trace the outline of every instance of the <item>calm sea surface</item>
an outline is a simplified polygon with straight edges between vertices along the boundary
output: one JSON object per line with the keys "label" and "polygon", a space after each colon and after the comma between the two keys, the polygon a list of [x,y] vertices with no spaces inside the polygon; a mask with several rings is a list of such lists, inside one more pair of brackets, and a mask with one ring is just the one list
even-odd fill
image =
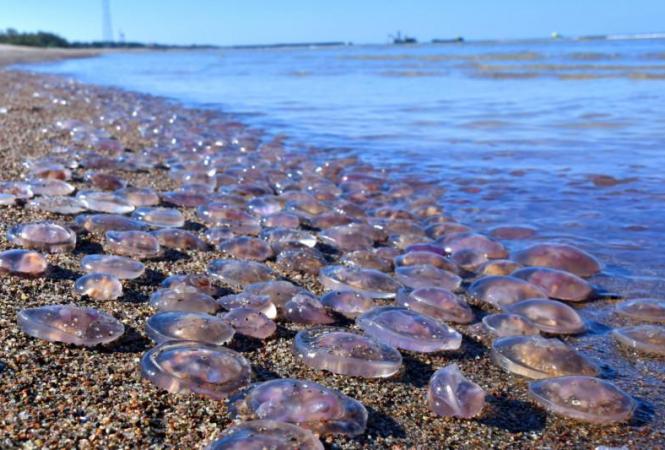
{"label": "calm sea surface", "polygon": [[[190,105],[218,108],[271,133],[285,132],[294,144],[328,148],[331,155],[357,154],[374,163],[439,181],[448,190],[443,201],[459,220],[483,231],[499,224],[529,224],[541,230],[537,240],[555,240],[574,243],[596,254],[606,265],[605,274],[596,281],[628,296],[648,295],[665,297],[665,56],[665,40],[606,40],[582,42],[559,41],[403,46],[358,46],[327,48],[228,50],[120,54],[34,66],[30,70],[70,75],[78,80],[170,97]],[[527,243],[507,243],[514,248]]]}

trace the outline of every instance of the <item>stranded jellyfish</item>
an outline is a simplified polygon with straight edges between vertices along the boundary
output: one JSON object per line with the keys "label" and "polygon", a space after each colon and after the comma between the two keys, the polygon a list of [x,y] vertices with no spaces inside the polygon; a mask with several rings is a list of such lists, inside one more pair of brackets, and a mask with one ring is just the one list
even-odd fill
{"label": "stranded jellyfish", "polygon": [[510,276],[490,276],[479,279],[472,283],[468,289],[468,293],[480,301],[490,304],[498,308],[527,299],[534,298],[542,298],[547,297],[546,293],[539,287],[521,279]]}
{"label": "stranded jellyfish", "polygon": [[150,298],[150,304],[160,311],[172,311],[199,312],[213,314],[217,312],[220,308],[215,299],[205,293],[193,290],[160,289],[152,294]]}
{"label": "stranded jellyfish", "polygon": [[273,252],[269,244],[263,240],[252,237],[242,236],[233,238],[220,242],[217,247],[220,251],[228,255],[233,258],[244,260],[265,261],[273,256]]}
{"label": "stranded jellyfish", "polygon": [[339,262],[344,265],[378,270],[382,272],[391,272],[393,269],[393,263],[391,259],[385,258],[372,249],[373,250],[360,250],[345,254],[344,256],[340,258]]}
{"label": "stranded jellyfish", "polygon": [[127,257],[101,254],[92,254],[84,256],[81,262],[81,268],[85,271],[89,273],[97,272],[102,273],[107,273],[113,275],[119,279],[134,279],[139,277],[145,272],[145,266],[140,262]]}
{"label": "stranded jellyfish", "polygon": [[632,299],[621,302],[616,305],[616,311],[622,315],[635,320],[641,320],[655,322],[665,322],[665,300],[649,298],[641,298],[637,299]]}
{"label": "stranded jellyfish", "polygon": [[69,215],[77,214],[86,210],[86,208],[80,200],[74,197],[58,196],[51,196],[47,197],[42,197],[36,198],[27,203],[27,206],[32,209],[60,214]]}
{"label": "stranded jellyfish", "polygon": [[542,289],[546,294],[545,296],[557,299],[574,302],[587,300],[593,294],[593,289],[589,283],[581,278],[571,273],[565,271],[554,269],[538,267],[527,267],[514,272],[511,276],[522,279]]}
{"label": "stranded jellyfish", "polygon": [[191,250],[205,251],[209,249],[208,244],[201,239],[195,234],[190,231],[174,228],[164,228],[151,232],[157,239],[162,247],[174,249],[182,251]]}
{"label": "stranded jellyfish", "polygon": [[130,204],[122,197],[112,192],[84,191],[80,191],[76,196],[81,202],[86,209],[93,211],[115,214],[124,214],[132,212],[136,207]]}
{"label": "stranded jellyfish", "polygon": [[368,415],[364,406],[359,402],[347,396],[336,390],[314,382],[287,378],[272,380],[257,384],[236,399],[232,406],[235,416],[244,420],[259,419],[266,419],[295,424],[308,429],[320,435],[337,434],[352,436],[360,435],[365,431]]}
{"label": "stranded jellyfish", "polygon": [[276,325],[274,321],[269,318],[264,314],[256,309],[244,307],[238,307],[230,310],[229,312],[222,314],[222,318],[231,324],[238,334],[264,340],[276,332]]}
{"label": "stranded jellyfish", "polygon": [[149,338],[158,344],[168,341],[182,340],[202,342],[213,345],[223,345],[231,340],[234,334],[234,329],[229,322],[221,318],[204,313],[175,311],[168,311],[166,312],[161,312],[150,317],[146,322],[146,332]]}
{"label": "stranded jellyfish", "polygon": [[584,332],[586,329],[584,322],[578,313],[571,307],[561,302],[545,299],[529,299],[510,305],[506,305],[504,309],[508,312],[521,315],[531,320],[541,331],[552,334],[576,334]]}
{"label": "stranded jellyfish", "polygon": [[444,324],[430,317],[408,309],[400,307],[387,306],[375,308],[359,316],[356,320],[357,325],[367,334],[396,348],[418,352],[433,352],[445,350],[457,350],[461,345],[462,338],[461,334]]}
{"label": "stranded jellyfish", "polygon": [[148,228],[147,224],[141,222],[118,214],[85,214],[77,216],[74,220],[76,224],[82,227],[87,231],[94,234],[103,234],[109,231],[147,230]]}
{"label": "stranded jellyfish", "polygon": [[237,308],[250,308],[261,312],[271,319],[276,318],[277,314],[276,306],[273,304],[269,296],[265,295],[260,295],[244,292],[241,293],[223,296],[217,299],[217,303],[225,309],[230,310]]}
{"label": "stranded jellyfish", "polygon": [[319,299],[312,294],[306,292],[302,292],[295,295],[285,304],[283,314],[284,318],[292,322],[306,324],[321,324],[330,324],[335,322]]}
{"label": "stranded jellyfish", "polygon": [[393,298],[401,285],[390,277],[382,272],[370,269],[364,269],[356,267],[348,267],[336,265],[332,265],[322,268],[319,274],[319,280],[325,289],[330,290],[347,290],[358,291],[374,298]]}
{"label": "stranded jellyfish", "polygon": [[70,251],[74,249],[76,245],[76,234],[70,229],[65,226],[49,222],[33,223],[21,224],[11,227],[7,233],[8,240],[13,243],[24,248],[45,251],[51,253],[61,253]]}
{"label": "stranded jellyfish", "polygon": [[18,249],[4,251],[0,253],[0,273],[6,273],[28,277],[38,277],[44,274],[48,267],[47,259],[42,255],[34,251]]}
{"label": "stranded jellyfish", "polygon": [[319,233],[319,237],[321,241],[344,252],[368,249],[372,247],[374,243],[374,238],[371,232],[369,225],[352,223],[352,224],[338,226],[326,229]]}
{"label": "stranded jellyfish", "polygon": [[269,267],[262,263],[251,261],[245,261],[229,259],[215,259],[207,266],[207,273],[211,276],[235,288],[242,288],[250,284],[270,280],[274,278],[274,273]]}
{"label": "stranded jellyfish", "polygon": [[490,230],[489,235],[494,238],[498,239],[511,240],[516,240],[529,239],[535,236],[537,232],[537,229],[527,226],[499,226]]}
{"label": "stranded jellyfish", "polygon": [[404,266],[395,268],[395,278],[405,286],[416,289],[426,287],[435,287],[453,290],[459,288],[462,280],[459,276],[455,274],[428,264],[422,265]]}
{"label": "stranded jellyfish", "polygon": [[483,235],[470,232],[471,233],[456,233],[447,235],[440,239],[447,253],[452,254],[464,249],[473,250],[485,255],[487,259],[502,259],[507,257],[508,253],[502,244]]}
{"label": "stranded jellyfish", "polygon": [[190,341],[168,341],[158,345],[145,353],[141,359],[140,367],[143,377],[170,393],[196,393],[217,400],[221,400],[243,387],[249,384],[251,376],[250,363],[241,355],[225,347]]}
{"label": "stranded jellyfish", "polygon": [[141,231],[109,231],[105,233],[106,239],[106,245],[109,252],[124,256],[140,258],[153,258],[161,255],[162,251],[161,247],[157,238],[147,232]]}
{"label": "stranded jellyfish", "polygon": [[296,357],[310,367],[320,370],[326,370],[338,374],[371,378],[383,378],[392,376],[400,369],[402,362],[401,354],[394,348],[378,341],[371,337],[352,333],[340,328],[326,327],[319,326],[298,332],[293,343],[293,350]]}
{"label": "stranded jellyfish", "polygon": [[654,354],[665,355],[665,326],[653,325],[639,325],[620,328],[613,330],[613,336],[618,342],[626,346],[641,352]]}
{"label": "stranded jellyfish", "polygon": [[31,180],[30,185],[35,195],[46,196],[50,197],[53,196],[67,196],[75,191],[75,187],[66,181],[51,179],[45,179],[41,180]]}
{"label": "stranded jellyfish", "polygon": [[542,266],[567,271],[582,277],[588,277],[597,274],[601,269],[600,264],[594,257],[580,249],[566,244],[536,244],[524,250],[517,252],[514,256],[515,261],[526,266]]}
{"label": "stranded jellyfish", "polygon": [[319,272],[327,263],[326,259],[320,251],[315,248],[303,247],[286,248],[278,253],[276,262],[280,269],[286,272],[293,272],[313,275],[317,275]]}
{"label": "stranded jellyfish", "polygon": [[117,340],[124,332],[124,325],[112,316],[96,309],[79,307],[74,305],[49,305],[39,307],[23,309],[18,314],[18,324],[22,331],[31,336],[53,342],[60,342],[82,346],[93,346],[111,342]]}
{"label": "stranded jellyfish", "polygon": [[522,268],[522,265],[513,261],[505,259],[499,260],[492,260],[488,261],[477,268],[477,273],[481,275],[494,276],[506,276],[517,270]]}
{"label": "stranded jellyfish", "polygon": [[399,256],[394,259],[394,265],[397,267],[419,265],[430,265],[449,272],[457,272],[458,268],[452,261],[439,254],[427,251],[412,251]]}
{"label": "stranded jellyfish", "polygon": [[185,218],[179,210],[173,208],[159,207],[142,207],[135,210],[132,214],[133,218],[154,227],[178,228],[184,226],[185,222]]}
{"label": "stranded jellyfish", "polygon": [[269,281],[253,283],[245,287],[244,292],[249,294],[262,295],[268,296],[273,304],[279,308],[283,308],[284,306],[292,297],[301,292],[306,292],[303,288],[297,286],[288,281],[282,280],[273,280]]}
{"label": "stranded jellyfish", "polygon": [[80,296],[88,296],[96,300],[113,300],[119,298],[123,293],[122,285],[119,279],[114,275],[106,273],[89,273],[77,279],[74,286],[74,292]]}
{"label": "stranded jellyfish", "polygon": [[409,309],[432,317],[441,321],[452,322],[463,324],[471,323],[474,319],[474,314],[470,307],[466,301],[447,289],[431,287],[427,287],[414,290],[410,292],[404,289],[399,290],[396,297],[396,304]]}
{"label": "stranded jellyfish", "polygon": [[430,409],[440,416],[447,417],[471,418],[479,415],[485,405],[485,392],[480,386],[464,377],[455,363],[439,369],[432,375],[429,381],[427,397]]}
{"label": "stranded jellyfish", "polygon": [[374,300],[366,295],[358,292],[350,291],[332,291],[325,294],[321,299],[321,304],[346,317],[352,319],[376,306],[376,304]]}
{"label": "stranded jellyfish", "polygon": [[485,328],[495,336],[499,337],[523,335],[540,335],[540,330],[532,321],[525,317],[517,314],[505,313],[500,314],[493,314],[483,317],[482,322]]}
{"label": "stranded jellyfish", "polygon": [[228,429],[216,440],[209,445],[206,450],[290,450],[294,449],[301,450],[325,450],[318,438],[310,431],[289,423],[267,420],[258,420],[243,423]]}
{"label": "stranded jellyfish", "polygon": [[178,291],[196,290],[213,297],[217,296],[220,292],[220,288],[214,285],[213,279],[209,276],[205,274],[195,274],[171,275],[162,281],[161,286],[165,288],[169,288]]}
{"label": "stranded jellyfish", "polygon": [[116,194],[125,199],[130,204],[136,207],[153,206],[159,204],[160,200],[158,195],[152,188],[125,187],[116,191]]}
{"label": "stranded jellyfish", "polygon": [[590,361],[575,350],[558,339],[549,339],[538,336],[507,336],[496,339],[493,343],[491,355],[494,362],[506,371],[531,378],[539,379],[567,375],[583,375],[594,376],[598,374],[598,368]]}
{"label": "stranded jellyfish", "polygon": [[565,376],[554,378],[529,382],[529,397],[546,409],[556,414],[582,421],[597,424],[606,424],[618,422],[624,422],[630,419],[636,406],[636,402],[627,394],[610,382],[589,376]]}

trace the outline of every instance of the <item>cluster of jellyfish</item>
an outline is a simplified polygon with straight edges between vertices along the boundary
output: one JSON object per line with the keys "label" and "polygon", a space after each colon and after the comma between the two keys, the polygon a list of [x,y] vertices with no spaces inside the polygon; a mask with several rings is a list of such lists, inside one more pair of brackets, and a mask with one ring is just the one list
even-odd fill
{"label": "cluster of jellyfish", "polygon": [[[124,324],[102,310],[104,303],[123,297],[123,281],[144,276],[144,261],[162,258],[166,249],[210,254],[207,272],[169,275],[149,299],[155,313],[145,322],[145,333],[155,344],[139,360],[142,377],[170,393],[192,393],[227,402],[237,425],[225,430],[209,448],[279,448],[284,442],[301,449],[323,449],[319,436],[331,435],[358,436],[366,431],[368,413],[362,403],[330,387],[305,379],[276,379],[253,384],[251,364],[243,355],[224,346],[238,334],[261,340],[271,339],[280,320],[303,325],[291,344],[296,361],[313,369],[353,377],[379,378],[398,377],[403,369],[401,352],[448,352],[460,349],[463,337],[454,325],[477,323],[492,339],[491,358],[501,369],[530,379],[529,398],[552,413],[591,423],[611,423],[629,420],[637,404],[631,396],[600,376],[599,365],[556,336],[583,334],[588,326],[573,305],[595,299],[599,292],[586,280],[602,269],[597,259],[580,249],[560,243],[538,243],[509,254],[502,240],[532,237],[537,231],[527,227],[498,227],[485,236],[456,221],[437,204],[442,192],[436,185],[412,180],[389,180],[386,173],[352,158],[313,163],[304,155],[286,152],[279,140],[262,142],[242,127],[208,127],[221,136],[205,141],[196,126],[179,127],[175,116],[162,127],[156,118],[135,124],[157,145],[137,152],[127,151],[98,126],[110,124],[101,119],[97,125],[71,120],[58,122],[53,128],[69,136],[80,148],[56,147],[48,156],[25,161],[25,179],[0,183],[0,201],[8,207],[30,208],[51,214],[60,220],[14,224],[6,235],[15,249],[0,253],[0,271],[11,275],[38,277],[49,273],[48,254],[73,251],[82,232],[100,238],[105,253],[84,255],[79,263],[83,274],[74,284],[74,294],[100,301],[100,309],[67,304],[39,306],[18,311],[19,328],[32,337],[81,346],[110,345],[124,334]],[[434,369],[425,398],[436,415],[470,419],[482,414],[486,394],[470,374],[453,364]],[[612,331],[617,343],[640,352],[665,354],[665,327],[641,322],[665,322],[665,300],[631,299],[618,303],[615,311],[636,324]],[[167,193],[128,184],[122,172],[161,171],[180,187]],[[280,272],[317,277],[324,293],[321,297],[280,276]],[[201,231],[188,231],[184,212],[194,215]],[[487,308],[472,308],[466,299],[471,297]]]}

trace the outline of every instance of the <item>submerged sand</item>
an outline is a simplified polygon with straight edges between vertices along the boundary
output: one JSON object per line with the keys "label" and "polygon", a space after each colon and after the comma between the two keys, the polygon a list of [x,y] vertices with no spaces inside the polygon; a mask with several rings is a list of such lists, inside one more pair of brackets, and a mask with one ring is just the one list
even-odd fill
{"label": "submerged sand", "polygon": [[[72,288],[75,279],[82,274],[78,263],[85,254],[101,252],[100,240],[83,235],[74,253],[48,256],[54,271],[46,278],[30,280],[7,276],[0,283],[0,448],[201,448],[231,424],[226,404],[194,395],[168,395],[140,377],[139,364],[140,355],[152,346],[144,331],[145,321],[153,312],[146,300],[166,276],[176,273],[204,271],[208,261],[220,256],[214,252],[171,253],[164,259],[147,262],[146,276],[125,283],[125,295],[118,301],[102,302],[74,298]],[[419,354],[403,351],[405,366],[401,374],[385,381],[346,377],[309,369],[295,360],[289,348],[299,325],[281,323],[277,335],[264,343],[235,338],[230,347],[243,353],[252,364],[255,382],[281,377],[307,378],[337,389],[361,401],[370,412],[367,432],[356,438],[324,437],[327,448],[425,449],[460,448],[594,448],[598,446],[656,448],[665,443],[665,375],[661,361],[625,353],[618,358],[608,336],[594,332],[580,346],[594,358],[621,362],[608,367],[606,376],[640,400],[640,407],[631,423],[606,426],[585,425],[546,413],[527,399],[527,379],[508,374],[490,361],[488,340],[477,333],[475,327],[457,327],[464,335],[463,347],[454,353]],[[17,178],[22,174],[21,160],[47,153],[55,141],[62,142],[67,137],[55,134],[51,126],[57,119],[78,119],[87,121],[102,114],[112,105],[142,103],[147,97],[120,91],[66,83],[59,78],[0,71],[0,168],[3,180]],[[105,309],[124,323],[128,330],[120,341],[106,347],[88,349],[42,341],[22,334],[16,324],[16,312],[23,307],[69,302]],[[468,376],[488,392],[488,405],[479,419],[468,420],[437,417],[428,410],[424,395],[429,377],[438,368],[454,362]],[[0,209],[0,250],[11,248],[4,235],[11,224],[62,217],[39,213],[18,206]],[[149,173],[122,173],[132,184],[165,190],[173,188],[163,170]],[[187,110],[166,101],[150,99],[163,107],[188,116],[203,124],[215,112]],[[132,152],[147,145],[135,131],[116,132],[109,130]],[[610,300],[598,302],[592,319],[607,323],[612,322]],[[313,278],[290,278],[320,294],[321,287]],[[86,102],[70,93],[85,91]],[[476,314],[484,314],[476,305]]]}

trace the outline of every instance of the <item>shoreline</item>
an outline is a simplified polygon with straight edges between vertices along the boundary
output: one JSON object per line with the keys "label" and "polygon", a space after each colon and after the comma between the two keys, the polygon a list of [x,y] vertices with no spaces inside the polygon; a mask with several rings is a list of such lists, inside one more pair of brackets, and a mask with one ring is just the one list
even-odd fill
{"label": "shoreline", "polygon": [[[71,286],[81,271],[77,265],[82,255],[99,250],[100,240],[84,235],[75,253],[49,256],[49,262],[57,269],[46,279],[28,280],[11,277],[0,288],[0,341],[6,344],[0,351],[1,394],[7,401],[0,405],[0,417],[5,431],[0,430],[0,445],[31,447],[114,446],[200,448],[231,423],[224,404],[193,395],[172,395],[159,390],[139,377],[138,358],[151,345],[143,330],[145,319],[154,313],[145,301],[166,275],[188,271],[201,272],[216,252],[195,252],[185,258],[176,255],[147,263],[148,275],[126,284],[123,299],[104,303],[72,297]],[[309,370],[291,356],[290,344],[298,325],[280,323],[278,335],[262,344],[236,339],[230,347],[242,352],[253,364],[255,382],[284,376],[308,379],[336,388],[367,405],[370,415],[367,432],[354,439],[339,437],[321,439],[331,448],[423,448],[468,447],[525,448],[534,446],[579,448],[628,445],[634,449],[663,441],[662,418],[604,427],[579,424],[545,413],[526,399],[526,379],[504,373],[490,361],[486,342],[477,336],[472,327],[455,326],[466,336],[461,350],[453,353],[423,354],[404,352],[405,370],[400,376],[386,380],[365,380]],[[202,129],[222,116],[216,112],[180,107],[165,99],[113,89],[65,82],[59,77],[0,70],[0,106],[8,109],[0,118],[0,133],[3,179],[18,178],[22,172],[21,161],[27,156],[43,155],[50,150],[54,142],[80,145],[52,128],[55,119],[94,120],[106,112],[121,114],[115,123],[105,124],[107,128],[122,127],[113,132],[126,148],[136,151],[151,143],[137,133],[135,124],[124,113],[139,104],[156,113],[175,112]],[[22,307],[69,301],[110,311],[129,329],[121,341],[107,348],[84,349],[41,341],[22,335],[15,322],[16,311]],[[438,418],[428,411],[424,397],[427,381],[434,369],[454,362],[489,393],[488,406],[480,418],[468,421]],[[21,207],[1,208],[1,250],[12,248],[4,236],[10,224],[63,217],[35,212]],[[175,186],[162,169],[146,172],[120,174],[133,184],[167,191]],[[661,397],[656,409],[663,407],[664,392],[652,393],[653,382],[633,388],[631,379],[621,376],[616,382],[639,398]],[[322,290],[315,278],[307,277],[293,280],[319,294]],[[196,221],[191,210],[184,211],[189,221]],[[67,105],[54,104],[53,100],[67,100]],[[54,57],[85,57],[98,54]]]}
{"label": "shoreline", "polygon": [[53,61],[76,58],[84,58],[98,56],[106,52],[106,50],[88,49],[73,49],[43,48],[31,47],[0,44],[0,69],[14,64],[29,63],[35,63]]}

